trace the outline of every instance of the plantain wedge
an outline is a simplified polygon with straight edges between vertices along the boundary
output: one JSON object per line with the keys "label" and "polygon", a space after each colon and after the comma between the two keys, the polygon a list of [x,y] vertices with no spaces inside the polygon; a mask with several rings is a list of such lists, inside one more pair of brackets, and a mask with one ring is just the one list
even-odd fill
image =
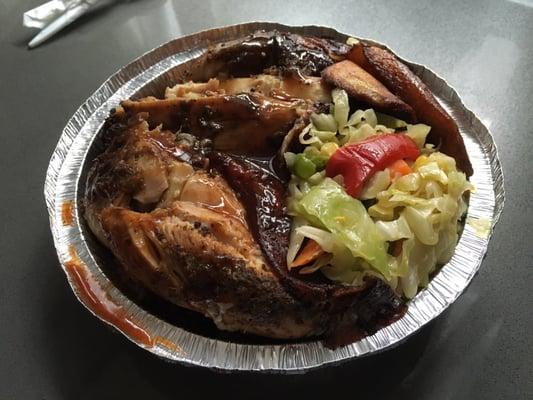
{"label": "plantain wedge", "polygon": [[414,109],[416,116],[420,122],[430,125],[432,128],[427,140],[440,146],[440,151],[455,158],[458,166],[467,176],[471,176],[473,172],[472,166],[468,157],[464,143],[456,123],[438,102],[429,89],[410,69],[387,50],[373,46],[366,46],[359,43],[354,46],[348,54],[348,58],[382,82],[389,90]]}
{"label": "plantain wedge", "polygon": [[348,94],[356,100],[384,113],[389,114],[409,122],[414,122],[415,116],[413,109],[403,101],[389,91],[384,85],[355,63],[349,60],[345,60],[334,64],[324,69],[322,73],[322,77],[327,83],[345,90]]}

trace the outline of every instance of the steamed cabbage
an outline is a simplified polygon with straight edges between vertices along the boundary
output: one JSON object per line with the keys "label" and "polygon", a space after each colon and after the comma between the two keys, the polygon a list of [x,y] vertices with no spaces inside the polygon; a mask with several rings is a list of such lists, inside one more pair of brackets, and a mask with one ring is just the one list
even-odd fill
{"label": "steamed cabbage", "polygon": [[[319,269],[329,279],[350,284],[360,284],[366,275],[378,276],[387,281],[399,293],[410,299],[415,296],[419,288],[427,285],[431,274],[441,265],[449,261],[453,254],[458,239],[459,223],[466,210],[465,193],[473,189],[463,173],[458,171],[454,159],[438,151],[425,141],[431,128],[423,124],[411,125],[395,118],[369,110],[357,110],[350,115],[348,96],[343,90],[336,89],[331,93],[334,103],[330,114],[316,114],[311,116],[311,122],[300,135],[300,143],[307,146],[301,155],[317,160],[315,173],[305,180],[293,174],[289,186],[289,212],[294,218],[288,259],[288,263],[292,262],[305,238],[315,240],[326,253],[307,268],[307,272]],[[338,178],[325,178],[325,163],[339,146],[364,140],[371,136],[394,132],[399,127],[416,142],[422,153],[411,165],[412,173],[394,178],[387,168],[375,174],[366,184],[360,197],[367,205],[347,194]],[[292,168],[296,155],[292,153],[285,153],[288,168]],[[388,250],[394,247],[402,250],[392,255]]]}
{"label": "steamed cabbage", "polygon": [[[333,239],[349,249],[353,257],[358,257],[366,261],[386,277],[390,275],[387,267],[388,261],[385,243],[381,238],[373,222],[362,203],[358,200],[346,194],[342,187],[331,179],[327,178],[318,185],[310,189],[308,193],[304,195],[298,203],[298,207],[302,216],[308,216],[319,221],[331,234]],[[332,245],[327,248],[333,249]]]}

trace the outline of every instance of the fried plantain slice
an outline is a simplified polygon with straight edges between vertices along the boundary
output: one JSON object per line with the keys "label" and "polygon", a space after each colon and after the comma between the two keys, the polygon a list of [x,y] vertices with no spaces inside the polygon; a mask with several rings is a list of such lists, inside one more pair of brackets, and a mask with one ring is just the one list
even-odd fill
{"label": "fried plantain slice", "polygon": [[440,151],[455,158],[458,166],[467,176],[472,176],[473,170],[465,146],[463,139],[455,122],[439,103],[430,90],[410,69],[387,50],[374,46],[366,46],[360,43],[352,48],[348,54],[348,58],[370,73],[382,83],[393,93],[413,108],[419,121],[430,125],[432,128],[427,141],[440,146]]}
{"label": "fried plantain slice", "polygon": [[345,60],[330,66],[323,70],[322,76],[325,81],[330,84],[345,90],[350,96],[356,100],[364,103],[377,110],[397,117],[413,123],[416,117],[412,108],[389,91],[384,85],[363,69],[351,61]]}

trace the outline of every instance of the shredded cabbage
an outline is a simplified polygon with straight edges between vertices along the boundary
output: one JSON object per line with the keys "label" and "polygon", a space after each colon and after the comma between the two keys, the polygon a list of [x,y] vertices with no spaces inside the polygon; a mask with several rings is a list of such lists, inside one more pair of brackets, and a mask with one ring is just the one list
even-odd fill
{"label": "shredded cabbage", "polygon": [[[342,187],[331,179],[327,178],[313,188],[299,200],[299,211],[305,216],[310,216],[318,219],[321,223],[331,234],[328,242],[322,242],[327,247],[321,247],[326,251],[332,251],[335,246],[343,245],[349,249],[354,257],[359,257],[366,261],[386,277],[389,277],[387,254],[384,242],[381,238],[373,222],[362,203],[358,200],[346,194]],[[337,244],[329,243],[336,240]]]}
{"label": "shredded cabbage", "polygon": [[[332,93],[333,105],[331,114],[311,114],[311,123],[303,129],[299,136],[299,142],[304,145],[320,150],[333,144],[340,145],[359,142],[375,135],[393,133],[394,129],[379,123],[380,121],[374,110],[370,109],[364,110],[357,110],[350,115],[348,96],[344,90],[334,89]],[[407,127],[407,132],[417,143],[421,140],[423,141],[429,131],[429,127],[423,124],[413,125],[402,125],[396,122],[395,126]],[[381,118],[385,117],[394,120],[396,119],[380,114]],[[331,152],[324,151],[324,153],[329,158]],[[292,166],[288,164],[289,168]]]}
{"label": "shredded cabbage", "polygon": [[337,132],[337,122],[332,114],[312,114],[311,119],[313,126],[317,129],[322,131],[326,131]]}
{"label": "shredded cabbage", "polygon": [[386,168],[384,171],[380,171],[375,174],[364,187],[362,192],[360,198],[364,200],[372,199],[376,197],[378,193],[388,188],[390,184],[391,180],[389,171]]}
{"label": "shredded cabbage", "polygon": [[297,255],[299,249],[303,242],[305,237],[298,231],[298,228],[306,224],[306,222],[303,218],[295,217],[292,222],[292,227],[290,237],[290,246],[287,253],[287,265],[290,267]]}
{"label": "shredded cabbage", "polygon": [[410,228],[409,224],[403,214],[399,218],[393,221],[376,221],[375,225],[384,241],[396,241],[402,239],[410,239],[414,237],[414,235]]}
{"label": "shredded cabbage", "polygon": [[347,93],[343,90],[337,89],[332,90],[333,110],[333,115],[335,120],[337,124],[337,128],[340,129],[344,128],[347,125],[349,112],[349,101]]}
{"label": "shredded cabbage", "polygon": [[[288,213],[294,217],[287,260],[289,266],[296,256],[305,238],[315,240],[325,252],[311,264],[301,269],[299,273],[311,273],[319,269],[329,279],[349,284],[359,285],[367,275],[374,275],[386,280],[397,292],[408,298],[414,297],[420,288],[428,284],[430,275],[437,267],[451,260],[458,238],[459,222],[467,209],[464,193],[474,189],[463,173],[458,171],[453,158],[439,152],[431,145],[425,143],[430,127],[423,124],[411,125],[393,117],[369,110],[357,110],[350,115],[348,96],[343,90],[335,89],[332,93],[333,104],[330,114],[312,114],[310,123],[299,136],[300,143],[306,146],[302,154],[315,163],[316,172],[305,180],[293,174],[289,186]],[[339,146],[364,140],[372,136],[393,132],[400,128],[414,140],[423,153],[410,165],[412,173],[394,178],[387,169],[376,173],[364,187],[361,197],[366,205],[346,194],[338,177],[333,180],[325,177],[325,163]],[[287,152],[284,156],[289,169],[293,168],[297,154]],[[395,256],[387,252],[388,245],[401,246],[401,252]]]}
{"label": "shredded cabbage", "polygon": [[426,138],[430,131],[431,127],[424,124],[419,124],[413,125],[407,124],[406,127],[407,129],[406,134],[413,139],[419,148],[423,148],[426,140]]}
{"label": "shredded cabbage", "polygon": [[[427,285],[430,273],[434,271],[436,265],[448,262],[452,256],[458,237],[459,221],[465,212],[466,206],[463,194],[473,188],[464,174],[456,170],[454,159],[437,151],[427,156],[421,155],[413,165],[413,172],[392,183],[388,189],[379,193],[375,204],[369,208],[369,214],[377,221],[376,226],[385,240],[396,240],[402,237],[408,239],[402,243],[402,257],[397,263],[397,274],[403,294],[410,299],[415,295],[419,287]],[[398,217],[390,222],[383,222],[396,214],[400,213]]]}

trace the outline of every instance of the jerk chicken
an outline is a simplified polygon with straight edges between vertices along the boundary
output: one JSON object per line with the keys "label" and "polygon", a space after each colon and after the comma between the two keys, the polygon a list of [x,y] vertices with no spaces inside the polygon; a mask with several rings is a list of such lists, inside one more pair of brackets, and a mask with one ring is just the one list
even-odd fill
{"label": "jerk chicken", "polygon": [[[320,337],[331,347],[347,344],[372,333],[401,317],[407,309],[405,302],[380,278],[367,277],[361,286],[350,286],[329,281],[318,273],[304,277],[286,267],[286,259],[291,222],[286,209],[286,180],[278,155],[280,148],[290,146],[293,137],[303,129],[311,114],[329,108],[332,87],[346,89],[353,101],[410,121],[440,118],[435,99],[426,95],[431,92],[407,69],[400,71],[402,82],[416,81],[416,85],[391,86],[395,81],[374,73],[379,60],[374,57],[359,63],[354,48],[329,40],[275,32],[260,32],[250,37],[216,46],[201,57],[205,82],[184,82],[167,89],[164,100],[153,97],[124,101],[112,113],[106,124],[104,135],[106,150],[94,160],[88,175],[85,198],[85,218],[91,231],[119,260],[120,272],[167,301],[210,317],[219,328],[281,339]],[[464,154],[462,140],[446,118],[433,139],[453,153]],[[468,159],[463,157],[463,170],[470,174]],[[413,94],[417,89],[425,94],[420,99]]]}

